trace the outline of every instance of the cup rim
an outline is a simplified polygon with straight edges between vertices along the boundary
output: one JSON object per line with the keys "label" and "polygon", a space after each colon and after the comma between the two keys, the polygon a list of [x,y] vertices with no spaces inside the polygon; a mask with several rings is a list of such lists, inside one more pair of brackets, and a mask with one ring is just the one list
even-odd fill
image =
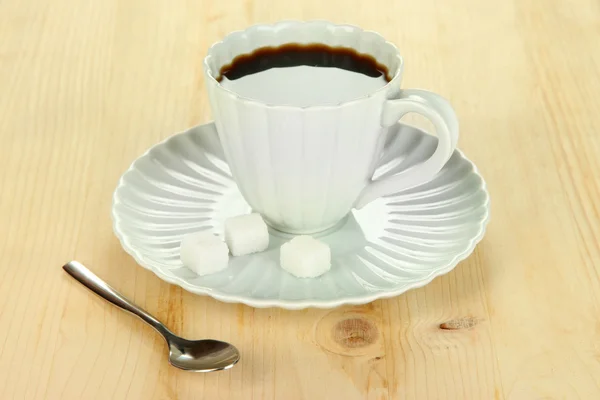
{"label": "cup rim", "polygon": [[[309,20],[305,21],[297,20],[284,20],[270,24],[255,24],[243,29],[231,31],[220,40],[211,44],[203,61],[204,71],[210,82],[229,95],[239,100],[268,108],[301,110],[308,109],[326,109],[337,108],[342,106],[355,104],[359,102],[367,100],[375,96],[381,92],[389,90],[392,84],[396,84],[403,72],[404,62],[399,50],[397,46],[383,37],[380,33],[372,30],[367,30],[351,24],[338,24],[325,20]],[[310,23],[320,23],[336,27],[346,27],[363,33],[367,33],[375,35],[382,39],[385,45],[389,46],[396,52],[395,56],[398,61],[398,66],[390,81],[385,85],[366,95],[356,98],[335,103],[328,104],[308,105],[299,106],[291,105],[274,104],[244,96],[219,84],[219,83],[213,75],[209,62],[212,57],[213,48],[222,44],[233,35],[242,33],[254,30],[260,27],[267,27],[275,30],[279,26],[289,24],[308,24]]]}

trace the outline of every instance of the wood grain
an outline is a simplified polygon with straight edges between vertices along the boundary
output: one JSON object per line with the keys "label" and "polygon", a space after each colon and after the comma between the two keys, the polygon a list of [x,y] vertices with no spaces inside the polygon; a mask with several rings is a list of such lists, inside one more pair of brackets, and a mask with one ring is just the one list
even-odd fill
{"label": "wood grain", "polygon": [[[0,256],[0,399],[600,399],[600,85],[600,4],[595,0],[516,0],[328,1],[231,0],[226,2],[167,0],[0,0]],[[256,23],[288,19],[323,18],[376,30],[398,45],[406,59],[405,87],[423,87],[440,93],[451,100],[461,120],[460,146],[479,167],[490,188],[493,218],[486,236],[473,255],[453,271],[421,289],[360,307],[298,311],[253,309],[196,296],[161,281],[123,253],[112,233],[109,213],[112,190],[129,163],[151,145],[177,131],[211,119],[200,64],[208,46],[228,32]],[[68,278],[59,267],[71,258],[79,260],[187,338],[212,337],[233,342],[243,353],[242,363],[230,371],[206,375],[184,373],[168,366],[164,343],[150,328],[98,299]]]}

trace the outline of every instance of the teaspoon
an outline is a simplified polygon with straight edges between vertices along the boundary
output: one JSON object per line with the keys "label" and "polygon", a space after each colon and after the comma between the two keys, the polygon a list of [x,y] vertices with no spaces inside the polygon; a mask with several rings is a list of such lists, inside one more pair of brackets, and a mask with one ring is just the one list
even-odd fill
{"label": "teaspoon", "polygon": [[135,315],[151,326],[163,336],[169,348],[169,361],[171,365],[184,370],[196,372],[207,372],[228,369],[234,366],[240,360],[240,353],[236,347],[228,343],[210,339],[196,340],[192,341],[184,339],[174,334],[163,324],[144,310],[132,303],[77,261],[72,261],[62,266],[65,271],[82,284],[106,300],[118,307]]}

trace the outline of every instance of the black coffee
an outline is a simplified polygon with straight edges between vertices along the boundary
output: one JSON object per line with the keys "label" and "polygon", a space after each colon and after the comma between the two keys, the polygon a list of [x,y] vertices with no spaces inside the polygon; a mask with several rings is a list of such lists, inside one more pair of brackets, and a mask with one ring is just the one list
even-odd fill
{"label": "black coffee", "polygon": [[264,47],[256,49],[252,53],[240,55],[234,58],[231,63],[221,67],[217,81],[221,81],[225,77],[229,80],[234,80],[273,68],[283,68],[303,66],[326,68],[336,68],[362,74],[374,78],[383,77],[387,82],[391,80],[388,69],[385,65],[378,63],[374,56],[358,53],[355,49],[340,47],[333,47],[322,44],[301,44],[291,43],[276,47]]}
{"label": "black coffee", "polygon": [[361,54],[352,49],[315,44],[306,45],[296,44],[288,44],[277,47],[266,47],[257,49],[251,53],[235,57],[232,63],[222,67],[217,79],[222,86],[237,93],[242,96],[270,104],[301,106],[335,104],[367,96],[387,84],[390,80],[388,69],[369,55]]}

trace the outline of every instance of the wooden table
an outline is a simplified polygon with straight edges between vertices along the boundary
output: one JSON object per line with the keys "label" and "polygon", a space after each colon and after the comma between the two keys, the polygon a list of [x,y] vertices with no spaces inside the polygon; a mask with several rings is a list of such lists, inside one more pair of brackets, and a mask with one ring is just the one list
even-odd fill
{"label": "wooden table", "polygon": [[[5,0],[0,2],[0,255],[0,399],[600,399],[600,160],[600,8],[596,0],[499,1],[485,0],[434,1],[260,0],[194,1],[123,0]],[[493,217],[486,236],[473,255],[447,275],[399,297],[362,306],[325,310],[288,311],[276,309],[255,309],[196,296],[164,282],[140,267],[121,249],[112,232],[110,216],[111,194],[122,171],[149,146],[177,131],[210,120],[201,63],[208,46],[232,30],[287,18],[324,18],[376,30],[398,45],[406,59],[404,87],[423,87],[440,93],[452,101],[461,122],[460,146],[479,167],[490,187]],[[185,337],[213,337],[233,342],[244,353],[241,363],[230,371],[205,375],[185,373],[168,366],[163,340],[145,325],[89,293],[60,270],[62,263],[77,258]],[[458,329],[439,329],[444,322]]]}

